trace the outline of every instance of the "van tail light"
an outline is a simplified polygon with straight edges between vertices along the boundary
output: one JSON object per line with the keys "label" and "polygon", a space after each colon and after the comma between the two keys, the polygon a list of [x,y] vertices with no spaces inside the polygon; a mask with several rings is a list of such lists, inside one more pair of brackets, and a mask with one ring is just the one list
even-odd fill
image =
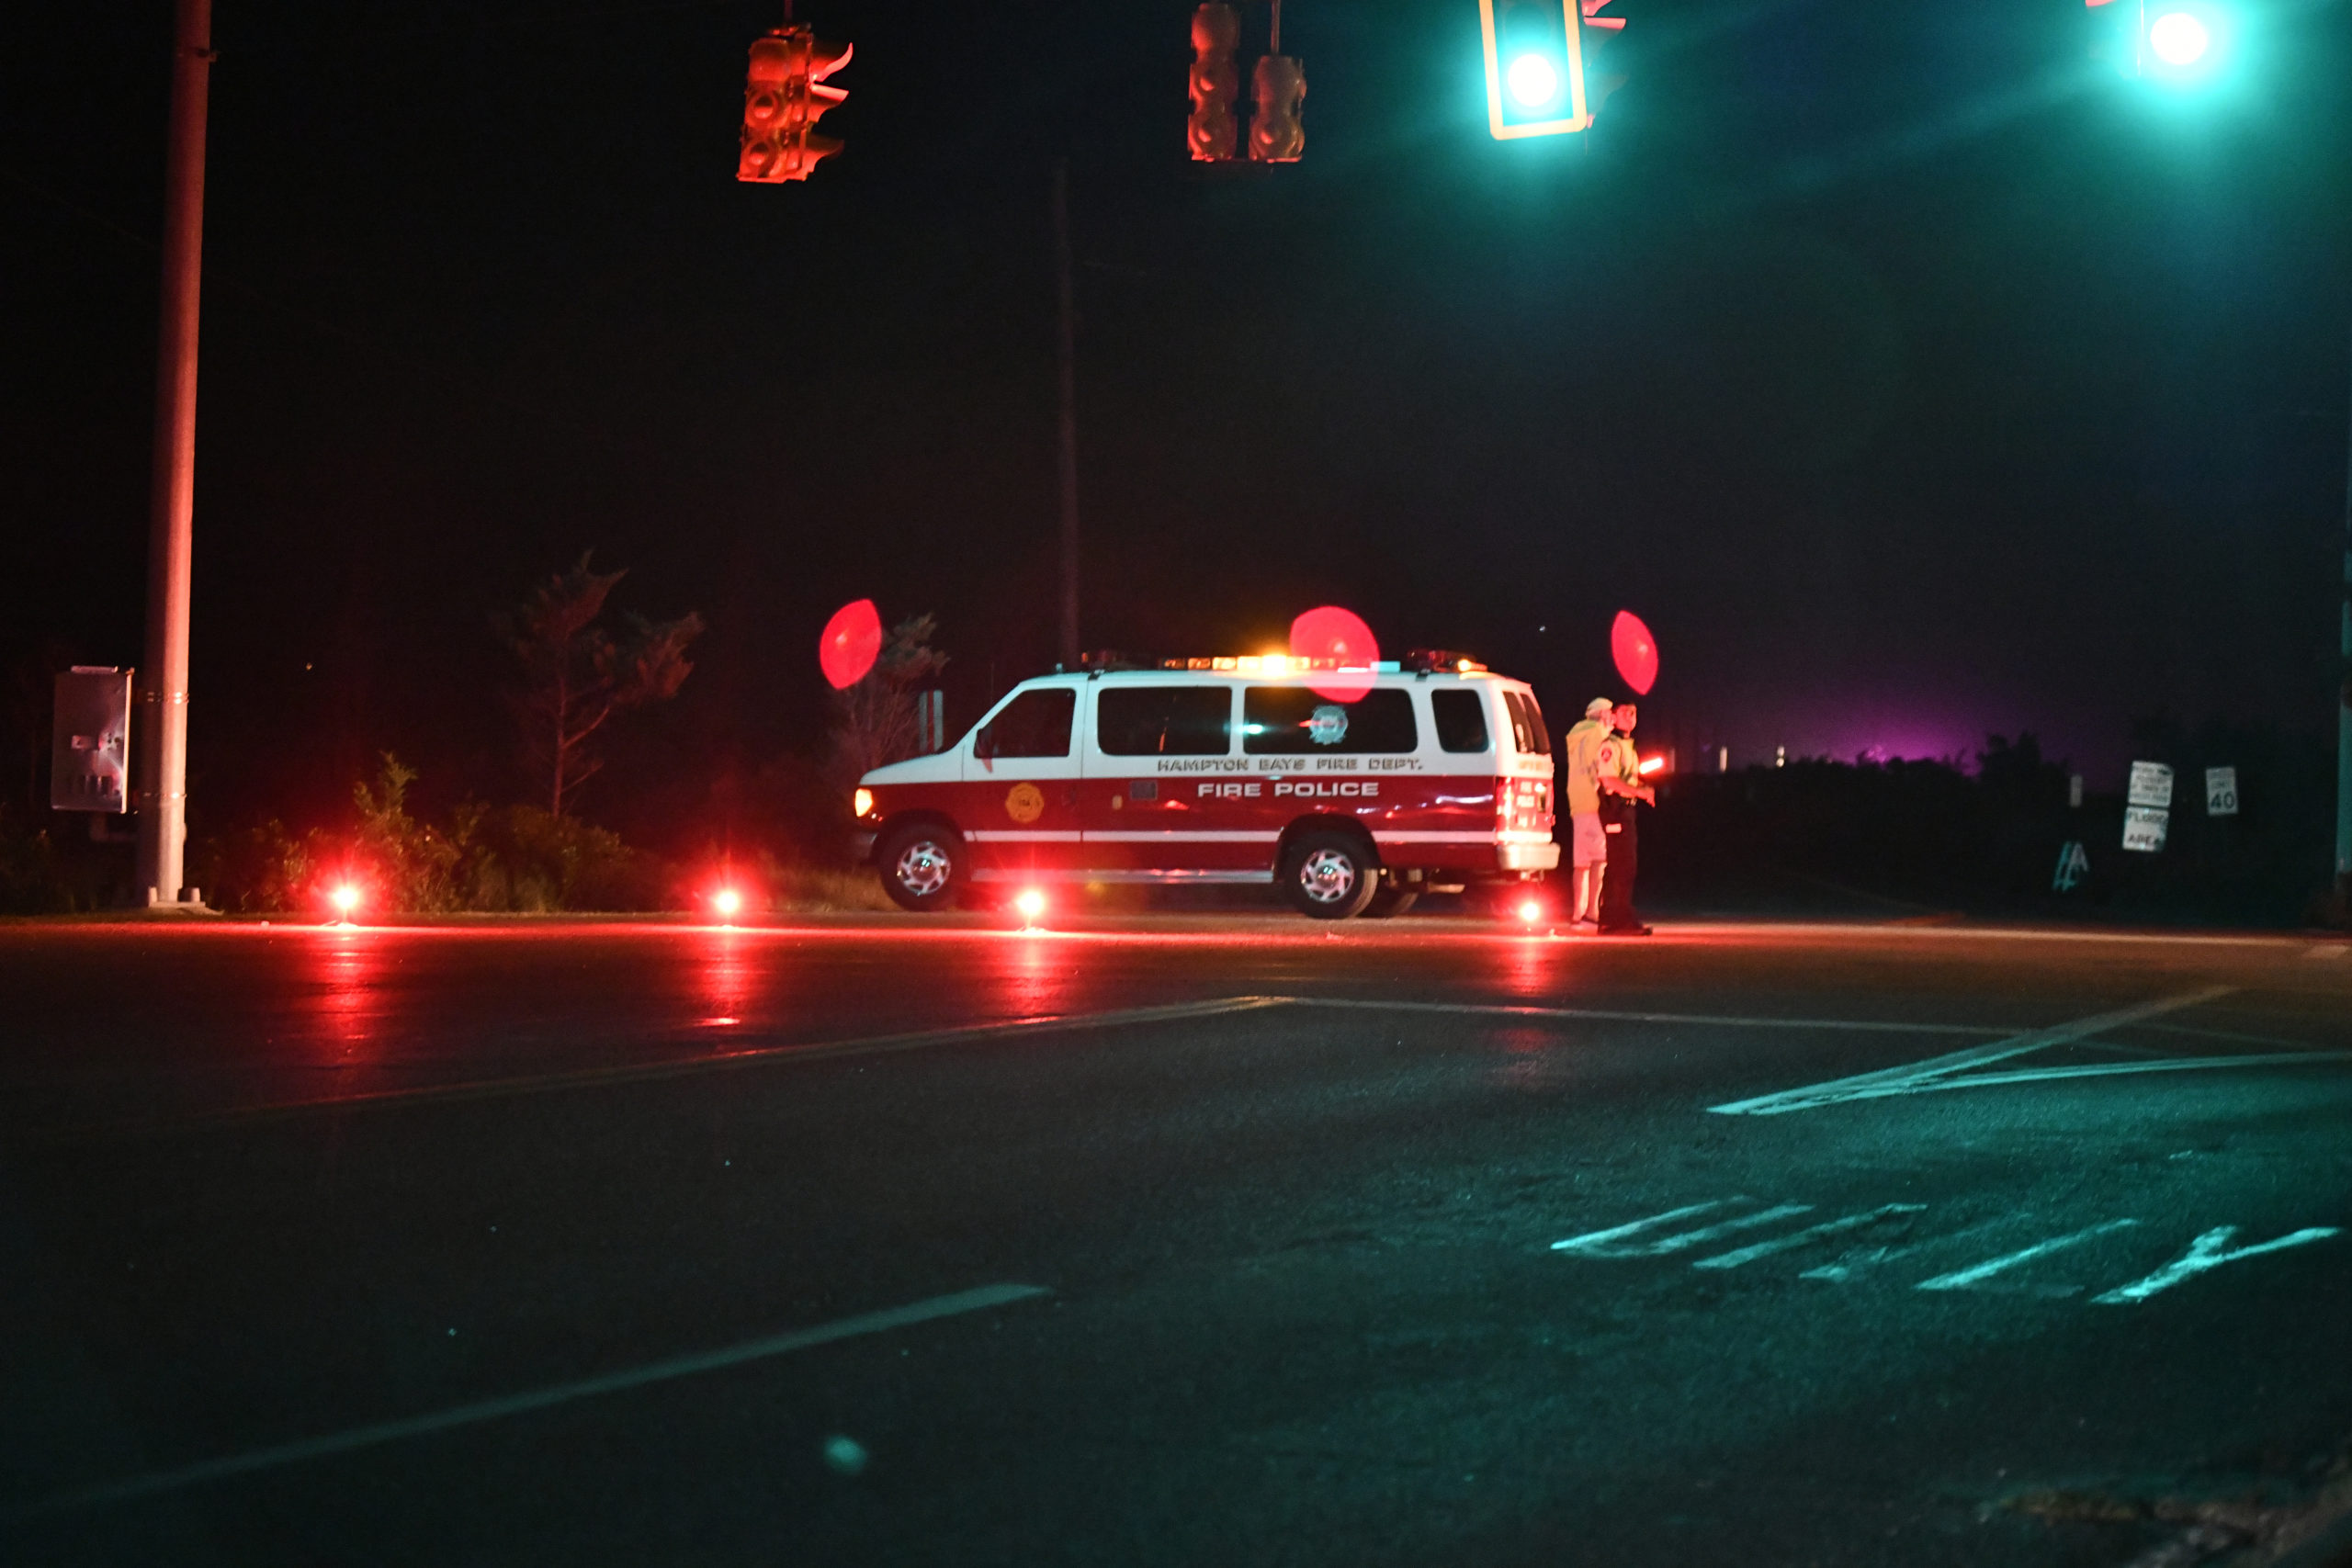
{"label": "van tail light", "polygon": [[1503,783],[1498,790],[1498,814],[1501,827],[1508,830],[1543,830],[1554,826],[1551,813],[1551,785],[1544,781],[1514,780]]}

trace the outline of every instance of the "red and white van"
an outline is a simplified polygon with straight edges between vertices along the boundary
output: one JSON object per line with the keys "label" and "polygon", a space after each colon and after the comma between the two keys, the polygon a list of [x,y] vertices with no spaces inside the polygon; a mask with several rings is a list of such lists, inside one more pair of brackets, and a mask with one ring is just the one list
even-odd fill
{"label": "red and white van", "polygon": [[[1044,676],[1021,683],[947,750],[876,769],[862,778],[855,803],[862,841],[892,899],[913,911],[946,908],[962,889],[1057,883],[1276,884],[1305,914],[1327,919],[1399,911],[1422,889],[1483,881],[1535,881],[1555,866],[1550,744],[1532,690],[1452,655],[1429,654],[1346,672],[1279,656],[1198,659]],[[1342,680],[1341,700],[1314,691]]]}

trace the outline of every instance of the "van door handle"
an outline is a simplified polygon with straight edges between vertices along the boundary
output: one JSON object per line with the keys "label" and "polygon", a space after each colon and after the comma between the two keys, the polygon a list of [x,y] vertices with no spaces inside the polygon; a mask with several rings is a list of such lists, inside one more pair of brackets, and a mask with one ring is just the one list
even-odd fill
{"label": "van door handle", "polygon": [[1066,786],[1064,796],[1066,806],[1075,807],[1078,802],[1078,792],[1077,787],[1073,784]]}

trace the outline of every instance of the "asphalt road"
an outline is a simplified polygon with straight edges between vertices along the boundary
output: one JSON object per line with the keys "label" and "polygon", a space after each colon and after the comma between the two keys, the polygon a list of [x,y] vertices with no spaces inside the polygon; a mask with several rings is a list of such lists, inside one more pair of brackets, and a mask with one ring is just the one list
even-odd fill
{"label": "asphalt road", "polygon": [[2342,942],[1986,932],[1966,928],[1689,927],[1645,942],[1574,941],[1451,919],[1350,924],[1207,916],[1095,919],[1046,933],[877,917],[772,930],[592,925],[374,930],[235,926],[0,927],[0,1560],[49,1563],[2166,1563],[2266,1560],[2352,1505],[2352,960]]}

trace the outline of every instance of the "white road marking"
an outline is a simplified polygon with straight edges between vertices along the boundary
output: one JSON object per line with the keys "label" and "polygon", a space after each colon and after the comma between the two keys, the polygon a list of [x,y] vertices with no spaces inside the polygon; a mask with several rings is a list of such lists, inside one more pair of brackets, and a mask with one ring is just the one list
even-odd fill
{"label": "white road marking", "polygon": [[1692,1266],[1697,1269],[1727,1269],[1831,1235],[1846,1233],[1898,1214],[1921,1212],[1927,1205],[1915,1203],[1891,1203],[1865,1213],[1848,1215],[1808,1227],[1788,1235],[1695,1261]]}
{"label": "white road marking", "polygon": [[1941,1275],[1921,1282],[1915,1288],[1924,1291],[1946,1291],[1966,1289],[2018,1265],[2075,1247],[2092,1238],[2138,1224],[2136,1219],[2125,1218],[2107,1222],[2043,1242],[1964,1269]]}
{"label": "white road marking", "polygon": [[[1671,1223],[1720,1208],[1724,1201],[1707,1201],[1673,1210],[1654,1216],[1556,1242],[1551,1245],[1553,1250],[1589,1251],[1599,1253],[1610,1243],[1656,1225]],[[1745,1201],[1736,1198],[1728,1201]]]}
{"label": "white road marking", "polygon": [[1585,1021],[1657,1023],[1746,1028],[1982,1036],[1989,1028],[1961,1024],[1721,1015],[1702,1015],[1634,1010],[1553,1008],[1522,1005],[1398,1001],[1361,998],[1287,997],[1275,999],[1307,1008]]}
{"label": "white road marking", "polygon": [[2300,936],[2243,936],[2018,927],[1988,927],[1964,923],[1939,926],[1875,922],[1812,922],[1762,923],[1717,920],[1672,924],[1672,935],[1744,939],[1753,942],[1796,937],[1876,938],[1905,941],[2061,942],[2076,944],[2286,948],[2307,942]]}
{"label": "white road marking", "polygon": [[1871,1248],[1866,1251],[1856,1249],[1842,1255],[1838,1262],[1804,1270],[1799,1278],[1847,1283],[1860,1270],[1871,1268],[1917,1250],[1912,1247]]}
{"label": "white road marking", "polygon": [[2352,947],[2345,943],[2338,942],[2314,945],[2307,950],[2304,955],[2307,959],[2321,960],[2340,959]]}
{"label": "white road marking", "polygon": [[670,1359],[618,1372],[272,1447],[83,1489],[40,1503],[23,1512],[44,1513],[138,1498],[191,1485],[444,1431],[697,1374],[1049,1294],[1043,1287],[1000,1284],[937,1297],[710,1351]]}
{"label": "white road marking", "polygon": [[1669,1213],[1625,1226],[1555,1243],[1552,1249],[1577,1252],[1585,1256],[1623,1258],[1662,1256],[1811,1211],[1812,1204],[1784,1204],[1651,1241],[1630,1243],[1619,1239],[1632,1233],[1720,1206],[1712,1202]]}
{"label": "white road marking", "polygon": [[[2155,1058],[2109,1064],[2091,1064],[2037,1069],[2030,1068],[1933,1079],[1897,1092],[1919,1093],[2038,1081],[2177,1071],[2219,1069],[2267,1066],[2290,1066],[2352,1060],[2352,1050],[2304,1051],[2183,1058]],[[1879,1094],[1854,1098],[1880,1098]]]}
{"label": "white road marking", "polygon": [[1973,1068],[2057,1045],[2072,1043],[2151,1018],[2193,1007],[2233,993],[2237,987],[2216,985],[2020,1034],[1902,1066],[1857,1075],[1708,1108],[1715,1113],[1764,1115],[1783,1113],[1859,1100],[1890,1097],[1917,1092],[1928,1087],[1959,1087],[1939,1081]]}
{"label": "white road marking", "polygon": [[2135,1282],[2092,1298],[2096,1304],[2133,1304],[2199,1274],[2228,1263],[2321,1240],[2340,1234],[2336,1227],[2309,1227],[2272,1240],[2232,1250],[2223,1250],[2237,1226],[2221,1226],[2196,1236],[2185,1256]]}

